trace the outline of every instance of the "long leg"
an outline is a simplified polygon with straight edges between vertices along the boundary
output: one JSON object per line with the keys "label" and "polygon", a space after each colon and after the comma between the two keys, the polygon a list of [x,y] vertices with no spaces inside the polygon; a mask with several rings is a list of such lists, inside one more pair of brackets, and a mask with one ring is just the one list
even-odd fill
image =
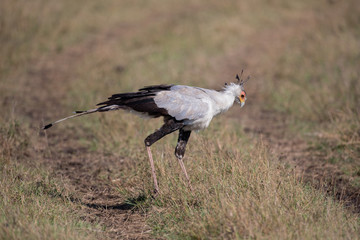
{"label": "long leg", "polygon": [[190,136],[191,132],[192,131],[186,131],[182,129],[180,129],[179,132],[178,142],[175,151],[175,156],[176,156],[178,160],[182,170],[187,180],[190,190],[192,190],[192,185],[191,187],[190,179],[188,175],[184,164],[182,159],[183,159],[185,153],[186,145]]}
{"label": "long leg", "polygon": [[156,195],[159,191],[159,189],[156,176],[154,163],[153,160],[151,150],[149,146],[147,146],[147,151],[149,158],[151,168],[152,178],[153,176],[154,188],[154,192]]}
{"label": "long leg", "polygon": [[159,191],[159,189],[156,176],[154,163],[150,147],[151,145],[166,135],[171,133],[183,127],[183,123],[179,122],[177,122],[173,119],[171,119],[166,121],[164,125],[158,130],[148,136],[145,140],[145,145],[147,149],[148,154],[151,167],[151,171],[154,183],[154,191],[156,195]]}

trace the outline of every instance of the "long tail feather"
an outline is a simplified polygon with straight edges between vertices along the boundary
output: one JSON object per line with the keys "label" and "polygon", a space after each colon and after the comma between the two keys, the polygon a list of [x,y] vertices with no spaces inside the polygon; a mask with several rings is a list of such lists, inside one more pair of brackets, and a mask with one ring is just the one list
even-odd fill
{"label": "long tail feather", "polygon": [[44,130],[49,128],[53,126],[53,125],[66,120],[69,119],[81,116],[88,114],[95,113],[93,112],[103,111],[103,109],[99,108],[95,108],[97,109],[92,109],[85,111],[78,111],[74,112],[77,114],[69,116],[62,119],[60,119],[43,127]]}
{"label": "long tail feather", "polygon": [[43,128],[44,130],[49,128],[53,126],[53,125],[71,118],[73,118],[96,112],[103,112],[121,109],[127,110],[138,113],[148,116],[152,117],[169,116],[167,110],[163,108],[159,108],[154,101],[154,97],[157,92],[164,91],[169,91],[173,85],[158,85],[154,86],[146,87],[138,91],[140,92],[129,93],[115,94],[110,97],[107,101],[100,103],[96,105],[105,105],[98,108],[85,111],[75,111],[75,114],[46,125]]}

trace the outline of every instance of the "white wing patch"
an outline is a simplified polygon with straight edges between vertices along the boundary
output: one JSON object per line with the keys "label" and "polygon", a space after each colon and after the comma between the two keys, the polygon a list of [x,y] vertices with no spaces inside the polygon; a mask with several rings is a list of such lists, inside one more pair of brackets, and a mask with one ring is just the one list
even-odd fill
{"label": "white wing patch", "polygon": [[155,103],[158,107],[163,108],[167,110],[170,116],[174,117],[177,120],[186,120],[195,121],[200,120],[204,118],[208,118],[209,114],[211,115],[212,109],[212,100],[207,93],[205,89],[180,85],[176,85],[171,87],[170,91],[163,91],[158,93],[154,98]]}

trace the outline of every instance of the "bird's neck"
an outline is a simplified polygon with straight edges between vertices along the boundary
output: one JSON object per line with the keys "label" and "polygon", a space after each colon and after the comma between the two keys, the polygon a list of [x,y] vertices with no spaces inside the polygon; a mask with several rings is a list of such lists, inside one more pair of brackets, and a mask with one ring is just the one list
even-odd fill
{"label": "bird's neck", "polygon": [[234,94],[230,91],[227,91],[225,88],[224,90],[217,92],[213,99],[215,104],[214,105],[214,115],[218,115],[219,114],[227,111],[233,104],[235,100]]}

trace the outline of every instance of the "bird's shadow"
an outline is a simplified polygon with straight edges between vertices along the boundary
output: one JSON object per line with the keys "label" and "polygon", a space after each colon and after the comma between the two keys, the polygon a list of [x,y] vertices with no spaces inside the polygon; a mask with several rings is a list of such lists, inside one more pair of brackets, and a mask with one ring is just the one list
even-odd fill
{"label": "bird's shadow", "polygon": [[148,198],[144,195],[142,194],[138,196],[133,198],[129,198],[124,201],[124,202],[117,204],[111,204],[113,205],[98,203],[88,203],[84,202],[79,199],[71,199],[72,203],[73,202],[79,203],[86,206],[90,208],[97,209],[102,209],[109,210],[107,209],[118,210],[134,210],[138,208],[140,204],[144,203],[147,199]]}

